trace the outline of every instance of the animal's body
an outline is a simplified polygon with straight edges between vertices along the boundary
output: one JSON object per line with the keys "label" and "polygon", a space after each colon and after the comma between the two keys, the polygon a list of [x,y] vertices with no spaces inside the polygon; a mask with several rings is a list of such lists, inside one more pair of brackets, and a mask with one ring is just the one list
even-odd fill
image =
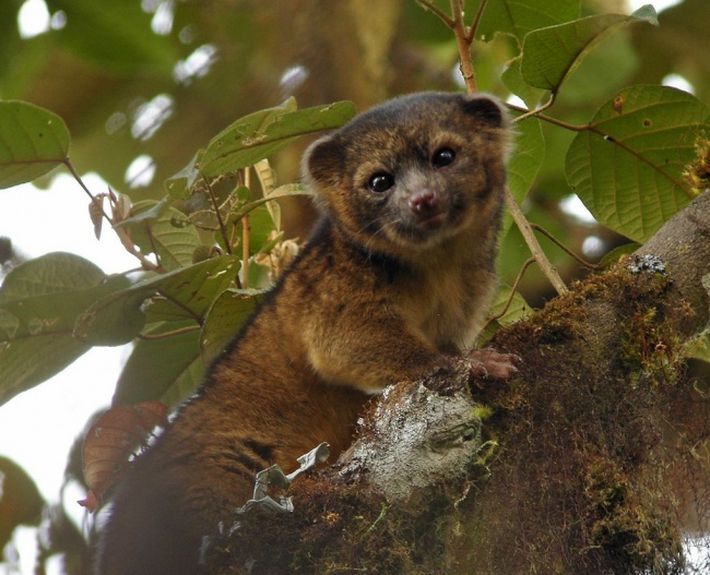
{"label": "animal's body", "polygon": [[[220,521],[228,525],[252,493],[255,472],[277,463],[287,472],[296,467],[296,458],[325,441],[336,455],[349,446],[359,413],[371,395],[396,382],[417,379],[465,360],[473,370],[481,369],[481,360],[469,354],[495,286],[494,262],[504,185],[507,150],[507,119],[499,103],[489,97],[424,92],[396,99],[366,112],[336,132],[314,143],[304,158],[304,176],[318,195],[324,216],[312,237],[254,316],[208,370],[205,381],[147,452],[138,457],[116,490],[111,517],[103,535],[97,566],[99,575],[195,574],[202,537],[215,532]],[[487,367],[493,376],[506,376],[513,370],[506,357],[493,355]]]}

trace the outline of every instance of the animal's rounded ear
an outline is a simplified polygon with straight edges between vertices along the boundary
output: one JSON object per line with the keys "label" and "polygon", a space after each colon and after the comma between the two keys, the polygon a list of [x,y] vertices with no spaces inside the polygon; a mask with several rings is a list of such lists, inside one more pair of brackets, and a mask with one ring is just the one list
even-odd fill
{"label": "animal's rounded ear", "polygon": [[341,173],[343,160],[342,148],[333,136],[324,136],[314,142],[309,146],[304,154],[302,162],[302,172],[305,179],[309,179],[313,182],[322,185],[337,184],[339,174]]}
{"label": "animal's rounded ear", "polygon": [[502,127],[508,123],[508,115],[503,105],[497,98],[487,95],[475,95],[464,97],[463,108],[466,113],[471,115],[491,126],[497,128]]}

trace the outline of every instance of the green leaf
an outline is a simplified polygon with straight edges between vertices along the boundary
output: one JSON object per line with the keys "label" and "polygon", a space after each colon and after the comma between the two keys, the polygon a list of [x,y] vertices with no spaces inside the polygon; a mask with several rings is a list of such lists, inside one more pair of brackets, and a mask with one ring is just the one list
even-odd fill
{"label": "green leaf", "polygon": [[500,286],[496,294],[492,305],[488,313],[489,318],[496,318],[487,324],[479,337],[479,342],[484,343],[490,339],[498,329],[504,326],[509,325],[529,315],[532,311],[530,307],[522,296],[517,291],[513,293],[511,288],[507,286]]}
{"label": "green leaf", "polygon": [[315,132],[339,127],[355,115],[355,110],[352,102],[345,101],[298,110],[293,99],[289,99],[280,106],[259,111],[244,117],[236,121],[211,140],[201,159],[198,168],[202,175],[213,176],[232,172],[254,164],[258,161],[273,154],[290,143],[298,136]]}
{"label": "green leaf", "polygon": [[90,344],[80,339],[74,332],[76,321],[92,303],[116,291],[124,289],[130,283],[123,275],[107,276],[92,263],[72,254],[54,253],[26,262],[9,273],[0,289],[0,382],[0,403],[54,375],[89,349]]}
{"label": "green leaf", "polygon": [[477,37],[486,41],[491,40],[496,32],[508,33],[515,36],[521,44],[526,34],[533,30],[558,24],[578,18],[580,14],[580,0],[491,0],[486,8],[479,27]]}
{"label": "green leaf", "polygon": [[[178,382],[194,369],[194,364],[199,363],[201,374],[203,367],[200,357],[199,339],[200,335],[199,329],[167,336],[161,339],[141,339],[137,341],[124,367],[117,383],[115,394],[113,399],[114,403],[135,403],[151,400],[164,400]],[[152,326],[146,333],[152,337],[195,324],[184,320],[180,322],[163,322]],[[175,393],[173,389],[173,394],[180,397],[185,393]],[[174,405],[174,401],[168,404]]]}
{"label": "green leaf", "polygon": [[67,160],[70,138],[68,130],[63,120],[54,113],[26,102],[16,101],[0,101],[0,188],[5,188],[33,180],[46,173]]}
{"label": "green leaf", "polygon": [[533,108],[541,103],[543,96],[550,92],[529,86],[524,80],[520,68],[522,59],[520,56],[508,62],[506,67],[501,76],[501,79],[510,92],[521,98],[529,108]]}
{"label": "green leaf", "polygon": [[230,289],[225,291],[215,300],[206,317],[200,336],[200,342],[203,360],[206,364],[213,360],[252,314],[267,292],[259,290],[242,290]]}
{"label": "green leaf", "polygon": [[557,92],[561,84],[597,42],[606,35],[627,24],[637,22],[645,22],[658,25],[655,10],[648,4],[629,16],[614,14],[610,14],[586,17],[569,23],[532,31],[526,36],[523,44],[521,70],[524,80],[531,86]]}
{"label": "green leaf", "polygon": [[710,110],[692,95],[672,88],[660,86],[636,86],[619,92],[617,96],[599,109],[588,128],[577,134],[569,148],[566,159],[566,173],[569,184],[599,222],[633,240],[643,243],[666,221],[690,201],[691,195],[681,176],[685,167],[695,156],[695,140],[702,132],[710,130]]}
{"label": "green leaf", "polygon": [[[521,204],[527,195],[532,186],[545,158],[545,141],[539,120],[533,117],[529,117],[524,120],[515,124],[515,142],[508,168],[508,186],[517,202]],[[512,222],[512,218],[506,211],[502,228],[508,230]]]}
{"label": "green leaf", "polygon": [[0,457],[0,486],[2,487],[0,501],[0,548],[4,548],[9,541],[15,528],[20,525],[28,525],[38,526],[42,517],[42,510],[44,506],[44,501],[35,483],[25,470],[11,460],[5,457]]}
{"label": "green leaf", "polygon": [[165,187],[171,197],[178,199],[187,199],[190,194],[190,190],[201,175],[197,167],[201,161],[204,150],[198,150],[188,164],[178,172],[169,178],[165,180]]}
{"label": "green leaf", "polygon": [[157,295],[169,301],[177,309],[176,316],[201,322],[212,302],[230,283],[235,276],[239,261],[230,255],[206,260],[199,263],[139,282],[129,288],[113,294],[96,302],[78,319],[75,331],[83,339],[96,345],[116,345],[128,342],[140,332],[145,323],[145,315],[143,309],[143,301]]}

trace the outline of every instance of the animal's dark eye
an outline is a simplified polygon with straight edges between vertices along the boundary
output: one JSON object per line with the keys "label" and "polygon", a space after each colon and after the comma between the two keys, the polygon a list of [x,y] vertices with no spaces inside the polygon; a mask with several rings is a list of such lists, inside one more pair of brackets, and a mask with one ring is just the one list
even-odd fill
{"label": "animal's dark eye", "polygon": [[450,148],[446,147],[442,147],[435,152],[432,157],[432,165],[436,168],[440,168],[448,165],[452,163],[456,157],[456,153]]}
{"label": "animal's dark eye", "polygon": [[373,192],[380,193],[384,193],[394,185],[394,177],[392,174],[385,172],[378,172],[371,177],[368,182],[368,186]]}

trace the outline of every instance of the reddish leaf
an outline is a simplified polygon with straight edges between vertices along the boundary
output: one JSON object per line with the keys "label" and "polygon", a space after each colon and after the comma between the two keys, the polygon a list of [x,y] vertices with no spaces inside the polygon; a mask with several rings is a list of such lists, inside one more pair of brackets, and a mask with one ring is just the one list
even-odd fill
{"label": "reddish leaf", "polygon": [[108,489],[114,485],[129,463],[131,457],[138,450],[145,445],[155,427],[165,425],[168,410],[165,405],[157,401],[148,401],[132,405],[118,405],[110,409],[100,416],[87,432],[83,446],[83,464],[84,478],[90,490],[86,498],[78,503],[92,511],[97,508]]}

